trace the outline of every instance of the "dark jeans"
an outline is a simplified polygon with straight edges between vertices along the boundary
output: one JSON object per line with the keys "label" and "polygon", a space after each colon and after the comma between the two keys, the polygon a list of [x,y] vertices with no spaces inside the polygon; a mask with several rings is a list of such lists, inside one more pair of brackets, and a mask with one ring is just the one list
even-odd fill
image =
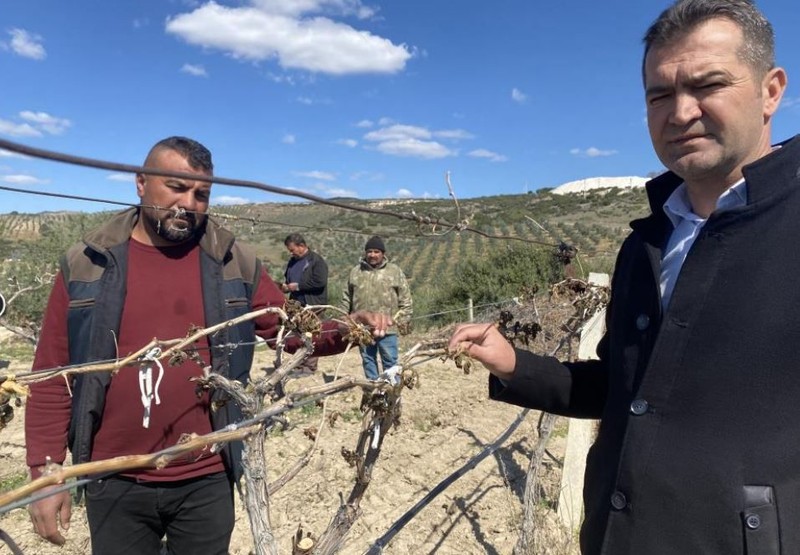
{"label": "dark jeans", "polygon": [[87,516],[90,530],[93,555],[158,555],[162,548],[162,538],[166,535],[166,553],[178,555],[210,555],[227,554],[234,523],[233,493],[231,485],[224,472],[178,482],[141,482],[121,477],[114,477],[89,484],[86,491]]}

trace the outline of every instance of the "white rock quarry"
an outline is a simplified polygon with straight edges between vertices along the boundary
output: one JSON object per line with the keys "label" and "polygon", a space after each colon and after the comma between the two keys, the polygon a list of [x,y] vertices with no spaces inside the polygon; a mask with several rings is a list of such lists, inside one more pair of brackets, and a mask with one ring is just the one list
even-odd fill
{"label": "white rock quarry", "polygon": [[560,195],[572,193],[581,193],[589,190],[609,188],[633,188],[643,186],[648,180],[648,178],[633,176],[625,177],[597,177],[584,179],[566,183],[552,189],[551,193]]}

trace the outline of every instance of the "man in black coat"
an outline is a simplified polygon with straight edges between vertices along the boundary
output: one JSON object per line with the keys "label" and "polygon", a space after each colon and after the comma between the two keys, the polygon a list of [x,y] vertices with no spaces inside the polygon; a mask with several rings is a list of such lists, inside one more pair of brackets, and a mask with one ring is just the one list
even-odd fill
{"label": "man in black coat", "polygon": [[[280,287],[284,292],[289,294],[289,298],[297,301],[303,306],[328,304],[327,284],[328,278],[328,268],[325,259],[317,253],[309,249],[303,236],[298,233],[292,233],[285,238],[284,243],[291,256],[284,273],[285,283]],[[317,357],[309,357],[304,363],[303,367],[312,372],[316,371],[318,364]]]}
{"label": "man in black coat", "polygon": [[599,360],[567,363],[512,348],[492,325],[461,326],[451,338],[450,349],[464,348],[490,370],[490,395],[495,399],[574,417],[601,418],[600,431],[587,459],[581,549],[584,554],[800,554],[800,361],[794,351],[800,342],[800,291],[776,286],[781,277],[800,273],[800,255],[791,245],[800,232],[800,137],[772,146],[771,123],[786,87],[786,73],[775,65],[772,27],[750,0],[679,0],[661,14],[645,35],[643,73],[648,124],[654,149],[669,171],[646,184],[652,215],[631,224],[633,230],[622,246],[615,269],[605,335],[598,348]]}

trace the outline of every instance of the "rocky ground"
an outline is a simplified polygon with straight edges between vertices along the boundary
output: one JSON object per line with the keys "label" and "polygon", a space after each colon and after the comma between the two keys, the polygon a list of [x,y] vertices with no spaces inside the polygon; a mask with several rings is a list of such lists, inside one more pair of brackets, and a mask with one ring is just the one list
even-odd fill
{"label": "rocky ground", "polygon": [[[396,520],[442,480],[500,435],[519,414],[519,408],[487,400],[485,369],[475,368],[468,376],[451,363],[435,360],[416,366],[421,378],[420,388],[403,392],[403,414],[400,425],[387,437],[370,486],[361,504],[362,514],[349,533],[341,554],[363,554]],[[419,512],[384,549],[385,554],[511,554],[522,518],[522,499],[529,458],[537,440],[536,425],[539,414],[532,411],[500,449],[458,480]],[[340,503],[340,496],[347,497],[354,482],[354,471],[341,456],[342,447],[354,449],[362,421],[358,408],[360,392],[354,390],[331,397],[326,410],[341,414],[333,428],[324,428],[318,451],[297,477],[272,497],[271,520],[282,553],[291,553],[291,538],[299,525],[313,534],[322,533]],[[560,421],[549,446],[541,482],[542,499],[538,508],[540,528],[535,554],[576,554],[574,537],[556,524],[552,509],[557,497],[560,474],[557,459],[562,458],[567,424]],[[88,534],[82,507],[74,510],[67,543],[62,549],[45,543],[33,535],[25,508],[14,510],[0,517],[0,526],[27,554],[88,554]],[[305,427],[320,426],[322,410],[314,405],[290,412],[290,429],[272,433],[267,441],[270,477],[278,477],[312,445],[304,433]],[[23,408],[16,409],[16,418],[0,434],[0,487],[8,491],[25,481]],[[252,544],[247,516],[237,495],[237,522],[230,553],[240,555],[251,553]],[[340,357],[321,358],[318,373],[299,378],[291,387],[323,382],[323,373],[332,376]],[[345,355],[340,374],[362,375],[358,353]],[[401,349],[410,347],[410,340],[404,337]],[[0,547],[0,554],[9,552],[6,547]],[[0,360],[4,349],[0,343]]]}

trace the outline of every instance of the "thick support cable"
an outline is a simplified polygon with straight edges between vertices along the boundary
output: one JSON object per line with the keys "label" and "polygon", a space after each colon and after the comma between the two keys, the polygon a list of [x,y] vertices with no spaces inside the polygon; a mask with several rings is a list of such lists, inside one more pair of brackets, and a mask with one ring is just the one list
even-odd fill
{"label": "thick support cable", "polygon": [[[298,190],[279,187],[255,181],[235,179],[196,173],[176,172],[106,161],[37,148],[17,143],[0,138],[0,149],[32,157],[86,167],[121,172],[163,176],[181,179],[205,181],[236,187],[251,188],[274,194],[305,199],[316,203],[359,212],[387,216],[420,224],[425,223],[425,219],[418,216],[362,206],[331,200]],[[452,223],[438,218],[434,223],[441,226],[471,232],[488,238],[512,240],[558,248],[557,244],[512,236],[495,236],[473,228]]]}

